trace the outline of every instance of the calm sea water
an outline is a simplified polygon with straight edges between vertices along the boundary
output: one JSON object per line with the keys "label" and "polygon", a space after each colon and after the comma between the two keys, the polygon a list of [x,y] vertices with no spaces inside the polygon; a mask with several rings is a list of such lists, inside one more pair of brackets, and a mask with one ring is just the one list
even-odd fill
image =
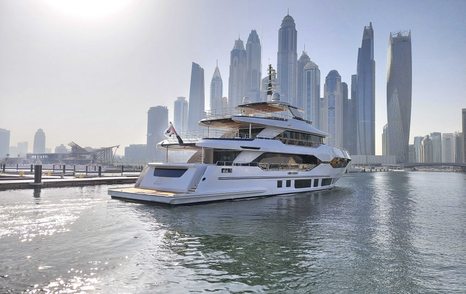
{"label": "calm sea water", "polygon": [[257,199],[246,201],[224,202],[171,208],[111,200],[107,193],[108,186],[77,188],[45,189],[41,191],[24,190],[0,192],[0,292],[28,292],[32,293],[55,292],[182,293],[189,292],[265,292],[270,293],[399,292],[420,293],[433,292],[466,293],[466,173],[391,172],[382,173],[350,174],[341,179],[332,191]]}

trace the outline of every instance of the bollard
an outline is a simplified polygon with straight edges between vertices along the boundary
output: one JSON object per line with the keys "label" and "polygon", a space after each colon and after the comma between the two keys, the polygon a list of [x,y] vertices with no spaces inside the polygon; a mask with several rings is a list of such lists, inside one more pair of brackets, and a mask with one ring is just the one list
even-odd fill
{"label": "bollard", "polygon": [[66,165],[63,165],[63,177],[66,173]]}
{"label": "bollard", "polygon": [[34,183],[36,184],[40,184],[42,179],[42,165],[35,165],[34,168]]}
{"label": "bollard", "polygon": [[30,167],[30,172],[33,173],[33,164],[31,164]]}
{"label": "bollard", "polygon": [[100,165],[98,168],[98,177],[101,177],[102,169],[102,168]]}

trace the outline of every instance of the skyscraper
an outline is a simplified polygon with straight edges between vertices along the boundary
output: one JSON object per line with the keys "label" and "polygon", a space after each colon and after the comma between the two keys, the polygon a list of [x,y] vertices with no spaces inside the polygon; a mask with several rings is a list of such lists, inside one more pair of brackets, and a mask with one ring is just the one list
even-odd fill
{"label": "skyscraper", "polygon": [[456,138],[454,133],[443,133],[442,136],[442,161],[440,162],[447,163],[454,163],[455,161],[455,155],[456,145],[455,138]]}
{"label": "skyscraper", "polygon": [[343,147],[351,154],[356,154],[356,140],[355,136],[356,132],[355,118],[354,103],[353,105],[354,99],[349,99],[348,90],[348,86],[346,83],[342,83],[343,103]]}
{"label": "skyscraper", "polygon": [[10,140],[10,131],[5,129],[0,129],[0,159],[3,158],[4,158],[9,154]]}
{"label": "skyscraper", "polygon": [[[321,97],[319,101],[320,101],[320,114],[319,112],[320,120],[319,119],[320,128],[321,130],[327,132],[328,130],[328,102],[326,98],[324,93],[324,97]],[[324,85],[324,92],[325,92],[325,83]]]}
{"label": "skyscraper", "polygon": [[387,140],[388,142],[387,133],[387,124],[385,124],[383,128],[382,137],[382,155],[387,155]]}
{"label": "skyscraper", "polygon": [[279,88],[280,98],[281,101],[290,103],[296,106],[297,84],[297,32],[294,20],[290,15],[286,15],[283,20],[279,30],[277,62],[277,71]]}
{"label": "skyscraper", "polygon": [[228,103],[230,108],[236,107],[237,105],[241,104],[243,99],[246,94],[246,86],[247,64],[247,60],[246,51],[242,40],[240,39],[235,41],[234,47],[230,54],[230,67],[229,84],[229,88]]}
{"label": "skyscraper", "polygon": [[375,155],[375,72],[374,49],[374,31],[373,33],[372,22],[368,26],[364,27],[362,43],[358,51],[357,74],[357,94],[355,103],[356,105],[357,129],[357,154],[366,155]]}
{"label": "skyscraper", "polygon": [[146,146],[147,150],[147,159],[150,161],[163,161],[164,156],[163,152],[157,150],[157,144],[166,138],[164,136],[164,131],[168,126],[168,111],[167,107],[163,106],[157,106],[155,107],[151,107],[148,112],[147,137],[147,142]]}
{"label": "skyscraper", "polygon": [[204,78],[204,69],[198,64],[193,62],[192,65],[191,77],[189,98],[188,117],[188,131],[199,131],[200,129],[198,124],[201,119],[205,117],[205,101]]}
{"label": "skyscraper", "polygon": [[420,163],[421,161],[421,143],[423,139],[423,137],[419,136],[415,136],[414,139],[415,157],[415,162]]}
{"label": "skyscraper", "polygon": [[34,139],[33,149],[33,153],[38,154],[47,152],[46,151],[46,139],[44,131],[42,129],[38,129],[35,134]]}
{"label": "skyscraper", "polygon": [[310,120],[316,128],[320,128],[320,71],[318,66],[314,62],[310,61],[304,66],[303,72],[302,94],[304,114],[305,119]]}
{"label": "skyscraper", "polygon": [[178,133],[183,133],[187,132],[188,114],[188,102],[187,102],[185,97],[177,97],[177,99],[174,103],[174,125]]}
{"label": "skyscraper", "polygon": [[432,163],[433,159],[432,141],[429,136],[430,135],[428,135],[424,137],[421,143],[421,162],[424,163]]}
{"label": "skyscraper", "polygon": [[463,162],[465,162],[466,164],[466,108],[463,108],[462,111],[462,126],[463,142],[462,147],[463,145]]}
{"label": "skyscraper", "polygon": [[211,81],[210,88],[210,110],[212,114],[219,114],[223,113],[224,109],[223,108],[223,99],[222,101],[223,93],[223,83],[218,66],[217,64]]}
{"label": "skyscraper", "polygon": [[311,61],[309,57],[305,51],[303,51],[301,56],[300,57],[297,62],[297,89],[296,102],[295,106],[299,107],[304,109],[304,103],[305,105],[304,98],[304,69],[307,64]]}
{"label": "skyscraper", "polygon": [[455,141],[456,145],[455,150],[455,163],[463,163],[464,161],[464,137],[464,133],[460,132],[456,132],[458,133],[455,133]]}
{"label": "skyscraper", "polygon": [[254,102],[260,101],[261,71],[261,46],[259,37],[256,31],[252,30],[248,38],[246,46],[247,66],[246,89],[246,95]]}
{"label": "skyscraper", "polygon": [[350,154],[357,154],[357,128],[356,107],[357,85],[357,75],[351,75],[351,84],[350,95],[351,99],[347,99],[346,102],[344,100],[344,132],[348,135],[345,135],[344,140],[344,147],[348,150]]}
{"label": "skyscraper", "polygon": [[388,55],[387,95],[388,140],[388,154],[397,156],[397,162],[406,162],[408,158],[408,149],[410,128],[411,108],[412,76],[411,38],[411,33],[400,33],[390,33]]}
{"label": "skyscraper", "polygon": [[432,158],[432,162],[436,163],[440,163],[442,160],[442,140],[441,133],[439,132],[434,132],[430,134],[430,136],[432,143],[432,152],[433,156]]}
{"label": "skyscraper", "polygon": [[327,76],[324,88],[324,95],[326,101],[327,111],[327,117],[328,121],[327,126],[327,131],[329,135],[327,143],[332,146],[341,147],[343,146],[343,92],[342,88],[341,77],[336,70],[331,70]]}

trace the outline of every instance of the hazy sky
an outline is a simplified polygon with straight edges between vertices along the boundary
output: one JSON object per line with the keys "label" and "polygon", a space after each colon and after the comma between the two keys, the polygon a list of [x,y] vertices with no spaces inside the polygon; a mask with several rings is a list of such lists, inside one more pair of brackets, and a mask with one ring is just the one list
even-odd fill
{"label": "hazy sky", "polygon": [[322,89],[326,74],[333,69],[338,70],[343,80],[350,85],[350,76],[356,72],[357,50],[361,43],[363,27],[372,21],[375,36],[376,84],[376,141],[377,153],[381,154],[381,132],[386,120],[386,82],[388,37],[390,32],[408,30],[412,31],[413,85],[411,137],[436,131],[443,132],[461,131],[461,108],[466,108],[466,0],[426,1],[323,1],[203,1],[73,0],[0,0],[0,128],[11,129],[11,146],[20,141],[28,141],[31,151],[35,130],[43,128],[47,137],[47,147],[51,148],[74,141],[84,146],[107,146],[120,144],[120,154],[130,143],[145,143],[148,107],[159,105],[168,105],[172,118],[173,103],[177,96],[188,96],[191,62],[198,62],[205,69],[206,97],[208,102],[210,82],[217,58],[224,84],[224,97],[228,92],[229,53],[239,35],[245,42],[251,29],[257,29],[262,45],[262,67],[264,72],[268,63],[276,64],[279,26],[288,9],[295,20],[298,33],[298,58],[304,45],[311,59],[320,66]]}

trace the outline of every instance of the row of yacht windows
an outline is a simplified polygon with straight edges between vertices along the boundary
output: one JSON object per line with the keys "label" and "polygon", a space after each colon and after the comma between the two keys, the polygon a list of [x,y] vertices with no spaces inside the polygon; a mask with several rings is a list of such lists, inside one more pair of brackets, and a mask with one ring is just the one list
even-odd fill
{"label": "row of yacht windows", "polygon": [[[263,153],[253,161],[248,163],[239,163],[234,165],[257,166],[265,170],[281,170],[285,169],[294,170],[309,170],[320,164],[320,161],[317,157],[310,155],[288,154],[278,153]],[[232,166],[234,160],[241,151],[213,149],[212,161],[218,165],[225,166],[227,165]]]}
{"label": "row of yacht windows", "polygon": [[323,137],[311,134],[292,131],[286,131],[278,135],[276,138],[277,139],[281,141],[285,144],[291,145],[308,146],[319,146],[317,145],[323,144]]}
{"label": "row of yacht windows", "polygon": [[[302,188],[319,187],[319,179],[298,179],[294,181],[294,188],[298,189]],[[290,187],[292,186],[292,182],[293,180],[278,180],[277,183],[277,188]],[[334,179],[330,178],[323,178],[322,180],[321,178],[320,186],[327,186],[331,185]]]}

